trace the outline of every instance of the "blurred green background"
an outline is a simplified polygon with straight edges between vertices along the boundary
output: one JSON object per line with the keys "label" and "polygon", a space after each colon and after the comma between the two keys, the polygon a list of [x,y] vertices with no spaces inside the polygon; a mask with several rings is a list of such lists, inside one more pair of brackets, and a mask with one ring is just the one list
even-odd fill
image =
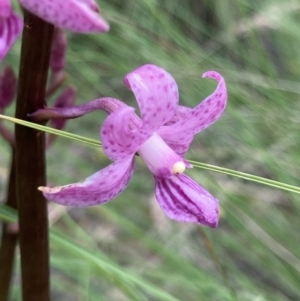
{"label": "blurred green background", "polygon": [[[112,27],[108,34],[86,35],[69,34],[69,43],[67,63],[68,83],[74,85],[78,92],[77,104],[106,95],[116,97],[135,107],[134,95],[123,86],[122,78],[126,73],[145,63],[157,64],[171,73],[178,83],[181,104],[194,107],[217,87],[214,81],[200,78],[206,70],[216,70],[225,77],[229,93],[227,110],[219,121],[196,137],[186,158],[250,173],[297,186],[299,182],[300,112],[299,86],[300,60],[300,0],[192,0],[188,1],[170,0],[109,1],[101,0],[99,4],[103,15]],[[85,209],[66,209],[61,206],[51,207],[51,244],[52,300],[79,301],[89,300],[102,301],[143,300],[223,301],[230,300],[273,301],[300,300],[300,204],[298,195],[224,175],[195,168],[187,172],[220,200],[221,209],[220,224],[216,230],[193,225],[177,223],[167,219],[156,203],[154,195],[154,182],[151,174],[143,163],[137,158],[136,173],[127,190],[120,196],[106,205]],[[60,137],[47,153],[49,184],[60,185],[79,181],[110,163],[100,149]],[[99,129],[105,116],[104,112],[95,112],[79,119],[69,121],[65,130],[99,140]],[[0,198],[4,199],[10,154],[9,147],[0,142]],[[20,41],[14,47],[5,61],[18,69]],[[14,280],[12,300],[20,300],[20,288],[17,275]],[[14,109],[10,108],[8,114],[13,115]]]}

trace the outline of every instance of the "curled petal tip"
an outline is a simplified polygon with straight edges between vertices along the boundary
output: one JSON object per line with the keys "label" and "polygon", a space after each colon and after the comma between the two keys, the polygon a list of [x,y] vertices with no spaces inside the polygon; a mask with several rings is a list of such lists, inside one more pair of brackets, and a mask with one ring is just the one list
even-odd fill
{"label": "curled petal tip", "polygon": [[202,78],[211,78],[217,80],[215,81],[219,81],[223,78],[218,72],[214,71],[208,71],[202,74]]}
{"label": "curled petal tip", "polygon": [[195,134],[202,131],[211,125],[221,117],[226,107],[228,94],[224,78],[218,72],[212,71],[208,71],[203,74],[202,77],[209,77],[219,82],[214,92],[206,98],[198,105],[192,109],[185,109],[185,114],[171,126],[162,127],[159,132],[163,139],[178,153],[183,155],[187,151],[188,147],[192,141]]}

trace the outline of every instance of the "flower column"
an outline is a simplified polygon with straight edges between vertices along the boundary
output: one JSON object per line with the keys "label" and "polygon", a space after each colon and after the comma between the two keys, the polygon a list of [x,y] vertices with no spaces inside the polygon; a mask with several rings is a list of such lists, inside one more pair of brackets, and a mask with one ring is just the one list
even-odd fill
{"label": "flower column", "polygon": [[[20,233],[19,233],[21,257],[22,283],[22,289],[23,301],[49,301],[49,269],[47,205],[43,196],[38,192],[37,187],[45,183],[45,138],[43,133],[17,124],[15,128],[16,148],[16,173],[17,195],[19,217]],[[19,75],[19,81],[16,110],[16,118],[27,119],[27,114],[31,113],[40,108],[44,107],[45,92],[49,63],[51,44],[54,26],[49,24],[25,10],[24,17],[24,28],[22,42],[21,57]]]}

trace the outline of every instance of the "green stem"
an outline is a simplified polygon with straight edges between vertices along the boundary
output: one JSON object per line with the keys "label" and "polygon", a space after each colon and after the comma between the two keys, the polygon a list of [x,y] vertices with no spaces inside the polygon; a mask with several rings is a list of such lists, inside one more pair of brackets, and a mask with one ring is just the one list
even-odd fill
{"label": "green stem", "polygon": [[[14,257],[16,245],[17,245],[18,233],[10,230],[9,223],[4,223],[3,225],[1,241],[0,254],[0,301],[9,301],[9,291],[12,275],[14,263]],[[15,157],[13,149],[12,151],[13,155],[12,156],[11,168],[10,172],[6,202],[6,206],[16,209],[17,205],[16,197],[15,176]]]}
{"label": "green stem", "polygon": [[[37,187],[46,183],[45,172],[45,134],[23,126],[15,125],[16,151],[16,176],[18,209],[19,219],[19,235],[21,259],[22,291],[23,301],[49,301],[49,263],[48,230],[47,205],[45,200],[41,193],[37,190]],[[51,44],[54,27],[28,12],[24,11],[24,26],[22,42],[18,92],[16,110],[16,117],[22,119],[27,119],[27,115],[39,109],[44,107],[44,103]]]}

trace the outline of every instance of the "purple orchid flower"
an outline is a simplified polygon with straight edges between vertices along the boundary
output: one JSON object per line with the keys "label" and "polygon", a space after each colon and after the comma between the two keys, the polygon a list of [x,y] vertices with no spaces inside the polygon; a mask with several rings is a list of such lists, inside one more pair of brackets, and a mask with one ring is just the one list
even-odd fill
{"label": "purple orchid flower", "polygon": [[[29,11],[44,20],[58,27],[76,32],[86,33],[95,32],[105,32],[109,30],[109,25],[99,14],[100,10],[95,0],[19,0],[20,4]],[[15,42],[21,33],[23,28],[23,22],[21,17],[13,12],[11,5],[11,0],[0,0],[0,61],[2,60]]]}
{"label": "purple orchid flower", "polygon": [[118,108],[107,117],[103,124],[100,134],[105,154],[114,162],[81,182],[57,187],[38,187],[47,199],[68,206],[91,206],[105,203],[120,194],[127,186],[133,174],[135,156],[137,152],[153,174],[155,181],[155,192],[158,203],[169,218],[182,222],[197,223],[212,227],[216,227],[218,223],[218,200],[202,187],[189,177],[183,173],[185,169],[192,167],[183,157],[188,149],[194,135],[214,123],[222,114],[226,106],[227,96],[227,91],[224,79],[221,75],[213,71],[208,71],[202,76],[214,79],[219,82],[216,90],[208,97],[193,109],[178,105],[178,89],[175,81],[171,75],[163,69],[154,65],[145,65],[127,74],[124,79],[125,85],[134,92],[141,114],[141,120],[134,113],[134,109],[124,104],[119,106],[120,101],[116,99],[110,99],[112,105]]}

